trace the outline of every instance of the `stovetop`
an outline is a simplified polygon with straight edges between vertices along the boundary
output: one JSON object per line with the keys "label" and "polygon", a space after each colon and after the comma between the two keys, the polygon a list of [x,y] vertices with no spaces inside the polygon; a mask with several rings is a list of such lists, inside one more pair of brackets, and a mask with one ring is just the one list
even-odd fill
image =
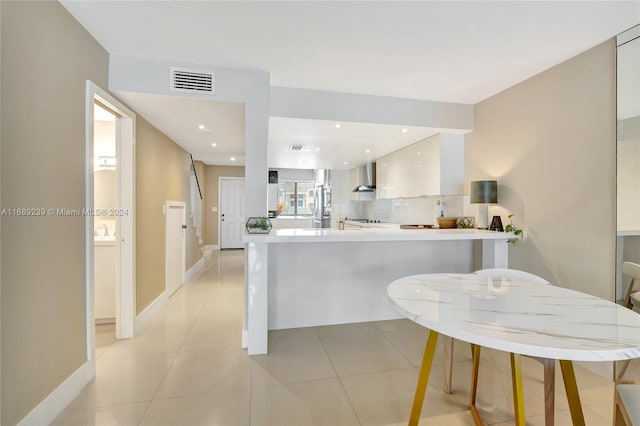
{"label": "stovetop", "polygon": [[350,218],[346,220],[349,220],[354,222],[367,223],[388,223],[383,221],[375,219],[350,219]]}

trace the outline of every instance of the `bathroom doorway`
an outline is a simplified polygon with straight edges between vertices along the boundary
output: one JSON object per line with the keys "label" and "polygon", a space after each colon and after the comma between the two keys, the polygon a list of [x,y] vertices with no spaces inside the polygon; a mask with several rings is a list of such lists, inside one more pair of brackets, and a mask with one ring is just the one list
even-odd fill
{"label": "bathroom doorway", "polygon": [[[87,344],[87,358],[94,361],[97,341],[102,341],[111,334],[120,339],[133,337],[134,325],[134,255],[135,251],[134,228],[134,150],[135,114],[106,92],[87,80],[86,111],[86,162],[87,180],[85,214],[87,239],[86,264]],[[100,328],[96,334],[96,326]]]}

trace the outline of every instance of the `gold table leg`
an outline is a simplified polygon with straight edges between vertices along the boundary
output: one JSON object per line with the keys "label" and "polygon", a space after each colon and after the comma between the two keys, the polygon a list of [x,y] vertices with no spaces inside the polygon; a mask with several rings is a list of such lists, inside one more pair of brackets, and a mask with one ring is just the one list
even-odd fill
{"label": "gold table leg", "polygon": [[518,354],[510,353],[511,365],[512,381],[514,404],[515,425],[519,426],[525,426],[526,424],[524,405],[523,386],[520,355]]}
{"label": "gold table leg", "polygon": [[480,351],[481,347],[479,345],[471,344],[472,356],[473,354],[472,373],[471,391],[470,400],[470,408],[473,415],[475,421],[477,425],[482,426],[483,424],[482,420],[476,406],[477,389],[478,381],[479,367],[480,355]]}
{"label": "gold table leg", "polygon": [[434,356],[439,333],[432,330],[430,330],[428,339],[425,348],[417,385],[408,426],[414,426],[418,425],[424,399]]}
{"label": "gold table leg", "polygon": [[568,360],[559,360],[566,392],[573,426],[584,426],[585,424],[583,413],[580,400],[576,381],[572,362]]}

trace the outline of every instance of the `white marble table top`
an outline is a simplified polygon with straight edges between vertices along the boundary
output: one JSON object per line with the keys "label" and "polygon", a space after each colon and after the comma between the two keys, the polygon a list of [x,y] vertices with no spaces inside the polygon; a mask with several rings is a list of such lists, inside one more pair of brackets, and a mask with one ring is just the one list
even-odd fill
{"label": "white marble table top", "polygon": [[442,334],[485,347],[526,355],[576,361],[608,361],[640,358],[640,315],[615,303],[589,295],[560,287],[506,279],[498,280],[471,274],[426,274],[406,277],[393,281],[387,288],[388,295],[406,317],[419,324]]}

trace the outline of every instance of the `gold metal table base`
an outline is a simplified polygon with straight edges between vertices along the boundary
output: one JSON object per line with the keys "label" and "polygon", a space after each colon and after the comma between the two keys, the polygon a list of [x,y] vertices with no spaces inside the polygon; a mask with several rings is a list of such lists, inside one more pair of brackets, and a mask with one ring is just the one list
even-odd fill
{"label": "gold metal table base", "polygon": [[[439,333],[430,329],[422,362],[408,426],[418,426],[435,352]],[[585,424],[572,362],[568,360],[559,360],[570,410],[573,426],[584,426]],[[523,384],[520,355],[511,353],[510,358],[515,422],[516,426],[526,426],[523,390]],[[483,422],[476,406],[477,389],[481,346],[471,344],[473,357],[470,399],[470,409],[477,426],[482,426]]]}

